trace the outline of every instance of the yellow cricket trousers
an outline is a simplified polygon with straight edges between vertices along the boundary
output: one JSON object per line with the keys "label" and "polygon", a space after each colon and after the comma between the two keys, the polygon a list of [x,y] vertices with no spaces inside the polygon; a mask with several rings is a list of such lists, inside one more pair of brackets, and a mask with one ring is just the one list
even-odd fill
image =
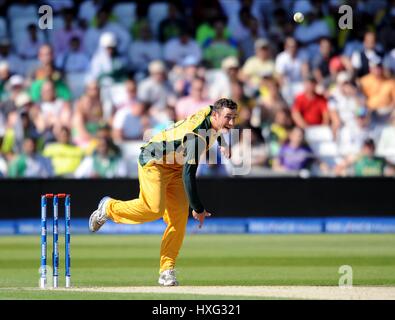
{"label": "yellow cricket trousers", "polygon": [[138,162],[138,172],[140,187],[140,193],[138,199],[123,201],[112,199],[107,204],[106,211],[111,220],[117,223],[132,224],[137,224],[156,220],[162,217],[167,226],[162,238],[160,253],[160,272],[173,268],[184,238],[189,210],[189,205],[185,191],[182,176],[182,166],[172,166],[154,163],[146,164],[143,168]]}

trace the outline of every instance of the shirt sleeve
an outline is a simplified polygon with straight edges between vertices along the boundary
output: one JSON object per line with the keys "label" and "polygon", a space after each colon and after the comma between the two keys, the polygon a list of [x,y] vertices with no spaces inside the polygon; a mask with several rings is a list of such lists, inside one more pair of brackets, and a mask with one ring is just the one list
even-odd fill
{"label": "shirt sleeve", "polygon": [[190,206],[195,212],[200,213],[204,211],[204,208],[202,204],[198,195],[197,189],[196,178],[196,173],[199,161],[200,156],[204,153],[206,144],[204,140],[195,135],[187,136],[186,142],[184,142],[184,148],[185,162],[183,170],[183,180],[185,191],[186,191]]}
{"label": "shirt sleeve", "polygon": [[299,96],[295,98],[294,103],[292,107],[292,110],[295,111],[301,112],[301,103],[300,96]]}

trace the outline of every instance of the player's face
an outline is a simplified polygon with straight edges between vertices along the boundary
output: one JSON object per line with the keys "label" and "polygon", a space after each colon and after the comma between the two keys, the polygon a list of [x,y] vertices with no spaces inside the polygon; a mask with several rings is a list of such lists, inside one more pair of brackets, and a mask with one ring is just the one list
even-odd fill
{"label": "player's face", "polygon": [[231,129],[235,127],[235,121],[238,115],[238,114],[237,110],[233,110],[228,108],[223,108],[219,113],[215,112],[214,112],[213,116],[215,120],[215,125],[214,129],[218,131],[226,132]]}

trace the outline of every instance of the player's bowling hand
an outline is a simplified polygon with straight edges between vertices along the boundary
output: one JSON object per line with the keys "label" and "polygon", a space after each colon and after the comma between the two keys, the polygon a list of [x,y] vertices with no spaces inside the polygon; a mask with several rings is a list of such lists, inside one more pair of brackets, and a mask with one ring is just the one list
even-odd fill
{"label": "player's bowling hand", "polygon": [[199,227],[200,229],[203,225],[205,217],[207,217],[211,216],[211,213],[210,213],[205,210],[201,213],[197,213],[197,212],[193,210],[192,213],[194,219],[199,221]]}

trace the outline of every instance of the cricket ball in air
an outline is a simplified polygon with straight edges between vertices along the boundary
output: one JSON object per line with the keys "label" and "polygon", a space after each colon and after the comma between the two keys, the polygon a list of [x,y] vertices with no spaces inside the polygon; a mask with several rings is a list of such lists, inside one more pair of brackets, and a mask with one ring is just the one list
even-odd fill
{"label": "cricket ball in air", "polygon": [[296,12],[293,17],[294,21],[298,23],[302,23],[304,19],[304,17],[303,13],[299,12]]}

